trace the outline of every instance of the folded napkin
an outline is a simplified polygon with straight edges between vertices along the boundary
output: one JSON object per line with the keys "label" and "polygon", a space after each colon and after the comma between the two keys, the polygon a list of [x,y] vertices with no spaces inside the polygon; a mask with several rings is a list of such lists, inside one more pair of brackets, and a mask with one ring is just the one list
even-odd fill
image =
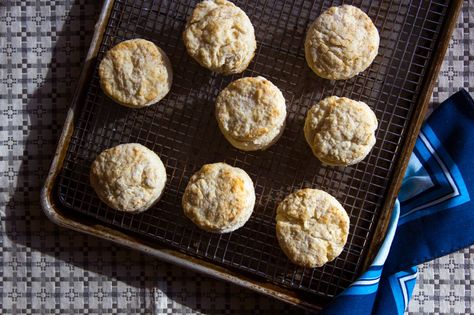
{"label": "folded napkin", "polygon": [[467,91],[461,90],[442,103],[432,114],[422,128],[409,162],[398,198],[394,207],[386,237],[373,263],[361,277],[338,296],[323,310],[321,314],[403,314],[407,306],[416,282],[417,272],[417,265],[474,244],[474,203],[469,196],[474,196],[474,103]]}

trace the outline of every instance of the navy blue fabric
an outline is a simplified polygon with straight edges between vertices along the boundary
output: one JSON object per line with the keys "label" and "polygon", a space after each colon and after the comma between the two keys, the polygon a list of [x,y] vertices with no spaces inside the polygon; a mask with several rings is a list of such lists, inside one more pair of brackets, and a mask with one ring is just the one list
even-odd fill
{"label": "navy blue fabric", "polygon": [[[411,224],[405,224],[398,227],[396,237],[392,245],[392,249],[384,267],[385,271],[389,273],[422,263],[458,250],[474,243],[474,210],[472,202],[466,202],[451,208],[447,211],[439,211],[436,215],[423,217]],[[448,99],[433,112],[427,123],[436,135],[445,151],[458,168],[463,177],[459,179],[463,181],[469,193],[473,197],[474,177],[474,103],[467,91],[461,90]],[[413,154],[419,154],[416,147]],[[402,202],[402,216],[404,206]]]}

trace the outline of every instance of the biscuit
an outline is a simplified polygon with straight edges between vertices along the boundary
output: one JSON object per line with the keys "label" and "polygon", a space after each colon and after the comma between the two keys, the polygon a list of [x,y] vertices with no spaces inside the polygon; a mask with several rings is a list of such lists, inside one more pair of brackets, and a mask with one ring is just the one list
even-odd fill
{"label": "biscuit", "polygon": [[216,101],[216,117],[220,130],[228,141],[235,147],[245,151],[262,150],[267,148],[277,141],[284,129],[286,114],[286,107],[285,100],[282,93],[276,86],[266,79],[262,77],[245,77],[232,82],[223,90],[219,94]]}
{"label": "biscuit", "polygon": [[305,137],[314,154],[319,160],[325,164],[333,166],[345,166],[354,164],[363,160],[368,154],[376,142],[375,134],[378,124],[375,114],[366,103],[356,101],[343,97],[332,96],[324,99],[310,109],[307,114],[304,129]]}
{"label": "biscuit", "polygon": [[189,55],[194,59],[202,66],[215,72],[228,75],[238,73],[244,71],[253,58],[256,48],[256,43],[253,25],[245,12],[231,2],[224,0],[206,0],[198,3],[188,20],[183,35],[183,40]]}
{"label": "biscuit", "polygon": [[90,182],[92,186],[101,200],[112,208],[125,212],[136,213],[146,210],[159,200],[165,187],[166,177],[166,170],[159,156],[149,149],[142,145],[137,143],[129,143],[120,145],[107,149],[98,155],[92,164],[90,172]]}
{"label": "biscuit", "polygon": [[108,51],[100,63],[99,70],[100,83],[104,93],[115,101],[122,105],[133,108],[139,108],[151,105],[163,99],[170,90],[172,83],[172,69],[170,61],[164,52],[152,42],[142,39],[133,39],[119,43]]}
{"label": "biscuit", "polygon": [[305,44],[305,57],[310,68],[320,77],[333,80],[342,80],[352,78],[370,66],[378,52],[380,39],[377,29],[369,17],[360,9],[350,5],[343,5],[338,7],[332,7],[324,12],[310,25],[306,35]]}
{"label": "biscuit", "polygon": [[205,164],[198,172],[192,176],[185,190],[182,200],[182,204],[185,215],[201,228],[209,232],[224,233],[233,231],[243,226],[248,220],[252,214],[255,203],[255,193],[253,183],[247,173],[242,169],[230,166],[224,163]]}
{"label": "biscuit", "polygon": [[315,189],[301,189],[287,196],[279,205],[277,209],[276,222],[276,231],[277,239],[281,248],[288,258],[294,263],[298,265],[311,268],[323,266],[326,263],[335,259],[342,252],[343,248],[347,241],[349,229],[349,218],[346,212],[340,203],[331,195],[323,191]]}

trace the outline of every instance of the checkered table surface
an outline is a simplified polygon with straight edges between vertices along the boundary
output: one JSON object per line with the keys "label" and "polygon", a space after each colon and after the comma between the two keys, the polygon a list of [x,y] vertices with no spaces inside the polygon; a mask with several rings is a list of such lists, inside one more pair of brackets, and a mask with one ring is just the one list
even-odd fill
{"label": "checkered table surface", "polygon": [[[49,222],[42,212],[39,203],[39,191],[47,172],[65,116],[101,5],[101,1],[73,0],[2,0],[0,4],[0,274],[0,314],[228,314],[296,314],[300,310],[240,288],[187,271],[98,239],[60,228]],[[465,314],[474,312],[474,248],[472,247],[420,266],[420,273],[409,313]],[[432,107],[462,87],[474,92],[474,41],[474,0],[465,2],[432,98]]]}

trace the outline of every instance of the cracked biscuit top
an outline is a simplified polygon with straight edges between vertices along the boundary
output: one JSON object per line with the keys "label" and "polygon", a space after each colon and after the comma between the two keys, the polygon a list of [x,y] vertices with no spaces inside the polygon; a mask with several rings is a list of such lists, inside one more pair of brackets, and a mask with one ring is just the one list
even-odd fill
{"label": "cracked biscuit top", "polygon": [[364,159],[368,154],[376,142],[375,134],[378,124],[376,116],[367,104],[343,97],[332,96],[324,99],[315,105],[308,111],[305,122],[304,131],[305,137],[314,154],[319,160],[325,164],[333,166],[345,166],[357,163]]}
{"label": "cracked biscuit top", "polygon": [[126,212],[140,212],[146,210],[154,204],[160,197],[164,189],[166,181],[166,170],[161,160],[158,155],[143,145],[136,143],[126,143],[105,150],[99,154],[91,165],[90,176],[90,182],[100,199],[105,203],[114,209]]}
{"label": "cracked biscuit top", "polygon": [[170,91],[172,82],[172,68],[169,60],[165,53],[157,46],[152,42],[142,39],[133,39],[121,42],[109,50],[101,61],[99,68],[99,74],[101,86],[104,93],[115,101],[122,105],[133,108],[138,108],[148,106],[161,100]]}
{"label": "cracked biscuit top", "polygon": [[306,35],[305,46],[305,57],[310,68],[320,77],[332,80],[342,80],[352,78],[370,66],[378,52],[380,38],[377,30],[371,19],[360,9],[350,5],[343,5],[338,7],[332,7],[324,12],[310,25]]}
{"label": "cracked biscuit top", "polygon": [[223,74],[232,74],[239,73],[245,70],[253,58],[256,48],[256,43],[253,25],[245,12],[231,2],[224,0],[206,0],[198,3],[187,22],[183,35],[183,40],[189,55],[193,58],[202,66],[212,71]]}
{"label": "cracked biscuit top", "polygon": [[256,77],[245,77],[232,82],[219,93],[216,102],[216,117],[220,129],[227,140],[235,147],[245,151],[262,150],[267,148],[277,141],[284,128],[286,115],[287,113],[285,99],[281,91],[275,85],[265,78],[260,76]]}
{"label": "cracked biscuit top", "polygon": [[349,230],[349,218],[346,212],[340,203],[331,195],[321,190],[315,189],[301,189],[287,196],[279,205],[277,209],[276,220],[276,231],[277,239],[282,250],[292,262],[298,265],[311,268],[323,266],[326,263],[335,259],[342,251],[347,241]]}
{"label": "cracked biscuit top", "polygon": [[244,170],[224,163],[214,163],[205,165],[191,177],[183,195],[182,202],[184,213],[191,221],[199,227],[209,232],[224,233],[233,231],[243,226],[251,216],[255,203],[255,193],[252,180]]}

